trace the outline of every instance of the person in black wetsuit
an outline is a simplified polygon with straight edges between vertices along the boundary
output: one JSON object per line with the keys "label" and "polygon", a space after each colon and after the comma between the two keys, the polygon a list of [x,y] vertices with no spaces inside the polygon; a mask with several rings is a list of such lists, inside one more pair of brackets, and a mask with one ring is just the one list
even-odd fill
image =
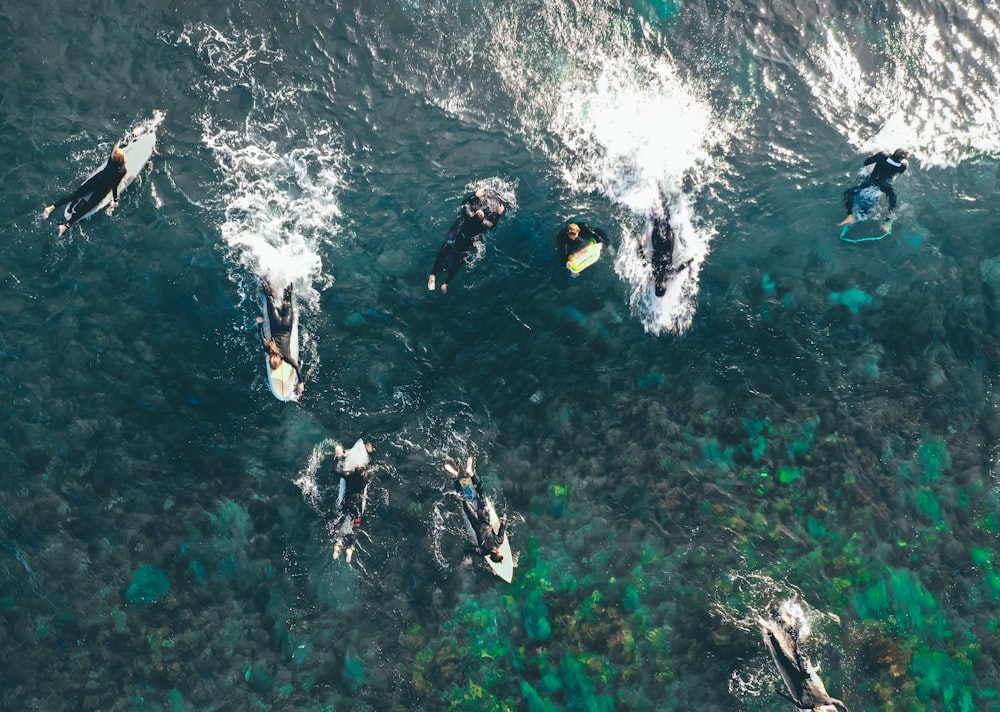
{"label": "person in black wetsuit", "polygon": [[590,226],[585,222],[579,221],[570,223],[557,234],[556,241],[561,261],[565,264],[566,268],[570,268],[569,259],[571,255],[587,246],[589,242],[593,241],[603,245],[607,236],[602,229]]}
{"label": "person in black wetsuit", "polygon": [[264,332],[263,317],[257,317],[258,330],[263,350],[269,354],[268,364],[272,371],[281,367],[282,362],[286,362],[293,367],[298,378],[297,390],[300,394],[304,389],[304,381],[299,364],[290,354],[291,335],[294,322],[294,306],[292,300],[292,284],[290,283],[285,287],[282,304],[280,310],[275,307],[273,292],[267,280],[262,278],[261,285],[264,291],[271,335],[270,340],[266,339]]}
{"label": "person in black wetsuit", "polygon": [[433,291],[436,287],[436,275],[440,272],[444,271],[444,278],[441,285],[441,291],[446,294],[448,284],[467,256],[477,244],[482,243],[484,234],[493,229],[505,210],[504,202],[496,192],[481,188],[463,203],[462,212],[453,224],[440,248],[428,279],[428,290]]}
{"label": "person in black wetsuit", "polygon": [[471,480],[476,493],[476,503],[470,502],[465,493],[458,476],[458,470],[450,464],[445,466],[446,472],[451,476],[454,489],[459,495],[465,515],[471,523],[477,539],[476,544],[466,544],[465,553],[489,558],[496,563],[503,561],[503,555],[498,551],[504,540],[506,527],[506,516],[501,521],[498,531],[494,533],[481,482],[474,471],[472,458],[469,457],[466,470]]}
{"label": "person in black wetsuit", "polygon": [[896,176],[904,172],[908,166],[907,158],[909,154],[906,149],[898,148],[890,155],[885,152],[879,152],[869,157],[864,161],[863,165],[875,164],[869,175],[858,184],[844,192],[843,201],[847,214],[845,218],[837,225],[842,226],[854,221],[853,210],[855,198],[863,190],[869,187],[878,187],[887,198],[890,216],[895,209],[897,198],[892,183]]}
{"label": "person in black wetsuit", "polygon": [[818,675],[818,667],[813,666],[800,650],[798,638],[798,630],[789,628],[783,623],[758,617],[758,622],[765,643],[786,686],[787,694],[777,691],[780,696],[788,700],[801,710],[811,710],[815,712],[848,712],[844,702],[829,695],[822,680]]}
{"label": "person in black wetsuit", "polygon": [[[345,450],[340,444],[335,447],[335,471],[345,485],[344,497],[340,503],[331,530],[336,540],[334,558],[338,557],[341,549],[346,550],[345,559],[350,562],[353,550],[357,542],[362,520],[365,492],[369,482],[369,470],[361,465],[350,472],[345,472]],[[369,443],[364,444],[370,454],[374,447]]]}
{"label": "person in black wetsuit", "polygon": [[654,281],[654,291],[657,298],[665,295],[668,281],[691,264],[693,257],[678,265],[673,266],[673,255],[676,238],[672,224],[669,206],[665,198],[661,194],[661,209],[650,214],[648,228],[650,232],[652,255],[646,256],[642,241],[640,241],[640,250],[644,259],[651,264]]}
{"label": "person in black wetsuit", "polygon": [[72,193],[64,196],[45,208],[43,212],[43,219],[48,217],[56,208],[70,203],[68,219],[59,225],[59,236],[63,235],[67,229],[99,204],[110,191],[112,197],[111,210],[118,206],[118,187],[127,172],[125,165],[125,155],[116,144],[105,166],[96,174],[83,183],[81,187]]}

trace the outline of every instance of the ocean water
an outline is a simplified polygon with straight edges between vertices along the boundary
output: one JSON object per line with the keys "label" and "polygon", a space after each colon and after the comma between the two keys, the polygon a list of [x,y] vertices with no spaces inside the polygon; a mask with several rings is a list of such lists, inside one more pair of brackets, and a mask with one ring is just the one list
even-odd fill
{"label": "ocean water", "polygon": [[[806,650],[832,693],[854,710],[1000,710],[1000,498],[997,487],[999,331],[1000,10],[986,2],[821,3],[388,1],[203,3],[102,0],[80,4],[42,2],[0,8],[0,148],[4,153],[0,262],[0,384],[5,411],[0,439],[0,705],[3,710],[790,710],[754,621],[783,607],[798,611]],[[117,137],[144,121],[158,122],[157,153],[111,217],[100,213],[60,238],[40,210],[100,166]],[[269,394],[254,328],[258,275],[295,284],[307,386],[299,404],[281,404]],[[463,529],[442,465],[472,455],[509,531],[518,566],[510,586],[462,557]],[[860,245],[839,241],[840,197],[871,150],[911,149],[892,236]],[[466,191],[488,183],[509,195],[509,212],[445,295],[425,289],[428,269]],[[351,565],[332,560],[333,448],[362,437],[374,443],[373,478],[360,546]],[[676,216],[680,253],[697,259],[658,302],[635,246],[661,190]],[[598,265],[572,280],[558,264],[553,235],[571,217],[604,227],[610,244]]]}

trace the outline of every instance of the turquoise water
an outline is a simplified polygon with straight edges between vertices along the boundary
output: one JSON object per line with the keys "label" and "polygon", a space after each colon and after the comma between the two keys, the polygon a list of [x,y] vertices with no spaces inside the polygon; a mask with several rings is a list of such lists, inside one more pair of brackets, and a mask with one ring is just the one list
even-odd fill
{"label": "turquoise water", "polygon": [[[805,646],[831,692],[854,710],[1000,710],[999,501],[996,486],[999,252],[996,246],[1000,14],[980,2],[791,5],[430,2],[369,4],[96,2],[83,7],[44,3],[0,10],[4,237],[0,251],[0,379],[7,415],[0,436],[0,708],[16,710],[398,709],[767,710],[787,708],[754,620],[786,602],[800,603],[812,629]],[[112,216],[98,215],[59,239],[41,208],[90,174],[129,127],[159,119],[157,154]],[[296,284],[307,386],[300,404],[280,404],[268,392],[254,330],[257,273]],[[474,454],[489,495],[508,519],[518,566],[511,586],[462,559],[463,527],[441,465]],[[891,238],[855,246],[838,241],[841,198],[868,151],[903,145],[913,152]],[[427,271],[467,189],[488,182],[510,195],[510,209],[474,264],[462,269],[446,295],[426,291]],[[364,533],[352,565],[332,561],[333,447],[361,436],[376,446]],[[658,189],[670,199],[684,253],[700,257],[662,302],[652,300],[634,246]],[[572,216],[605,228],[611,247],[594,268],[571,280],[557,262],[553,235]]]}

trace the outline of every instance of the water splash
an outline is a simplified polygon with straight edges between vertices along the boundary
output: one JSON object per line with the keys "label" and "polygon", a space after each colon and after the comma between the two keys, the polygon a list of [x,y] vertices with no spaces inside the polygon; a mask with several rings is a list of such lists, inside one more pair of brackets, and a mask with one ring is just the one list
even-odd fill
{"label": "water splash", "polygon": [[[954,21],[950,13],[928,15],[924,8],[897,7],[901,17],[871,46],[858,47],[856,37],[873,33],[830,28],[799,69],[814,97],[818,113],[860,151],[889,150],[902,146],[910,148],[924,166],[953,166],[979,153],[1000,154],[1000,94],[991,78],[1000,74],[1000,19],[995,8],[978,3],[956,3],[952,11],[961,19]],[[868,52],[875,52],[874,67],[864,60]]]}

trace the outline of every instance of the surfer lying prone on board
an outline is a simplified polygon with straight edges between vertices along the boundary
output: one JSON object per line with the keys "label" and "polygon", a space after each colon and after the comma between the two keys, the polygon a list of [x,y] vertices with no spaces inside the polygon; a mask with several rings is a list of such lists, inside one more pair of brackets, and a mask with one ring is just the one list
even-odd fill
{"label": "surfer lying prone on board", "polygon": [[45,208],[43,212],[43,219],[47,217],[58,207],[68,204],[66,222],[59,224],[59,235],[62,236],[70,226],[88,214],[102,202],[109,193],[113,196],[109,207],[113,210],[118,204],[118,186],[127,173],[124,154],[116,144],[106,164],[101,170],[86,181],[74,192],[64,196]]}
{"label": "surfer lying prone on board", "polygon": [[787,688],[788,695],[778,691],[779,695],[789,700],[800,710],[811,710],[815,712],[847,712],[847,708],[842,701],[829,695],[822,680],[818,675],[819,666],[813,666],[800,649],[797,630],[777,621],[757,618],[765,644],[769,651]]}
{"label": "surfer lying prone on board", "polygon": [[440,248],[428,279],[427,288],[431,291],[435,290],[437,274],[444,271],[444,278],[441,285],[441,291],[446,294],[448,284],[467,256],[477,245],[483,243],[483,235],[493,229],[505,210],[504,203],[497,192],[481,188],[464,202],[459,216],[453,224]]}
{"label": "surfer lying prone on board", "polygon": [[445,466],[445,471],[451,476],[453,487],[458,494],[465,514],[475,533],[477,541],[475,545],[467,544],[465,548],[465,554],[488,557],[494,562],[500,563],[504,558],[500,550],[505,537],[506,525],[506,516],[501,520],[498,531],[494,532],[488,507],[481,481],[474,471],[472,457],[467,460],[466,472],[472,483],[476,494],[475,503],[469,501],[460,482],[458,470],[450,463]]}
{"label": "surfer lying prone on board", "polygon": [[[651,264],[653,276],[655,296],[661,297],[665,295],[668,281],[689,266],[693,257],[676,266],[673,263],[673,255],[676,239],[674,229],[671,223],[671,214],[667,200],[661,192],[661,205],[650,213],[645,232],[640,242],[640,254],[647,263]],[[645,241],[649,239],[651,255],[646,254]]]}
{"label": "surfer lying prone on board", "polygon": [[572,271],[571,256],[581,250],[586,248],[590,243],[596,243],[603,248],[606,238],[606,234],[602,229],[590,226],[585,222],[579,221],[570,223],[557,234],[556,241],[561,261],[567,269]]}
{"label": "surfer lying prone on board", "polygon": [[875,164],[869,175],[858,184],[844,192],[843,201],[847,215],[837,226],[847,225],[855,220],[854,208],[856,199],[859,193],[870,187],[876,187],[880,189],[888,201],[888,208],[890,219],[895,209],[897,198],[892,183],[896,176],[904,172],[908,165],[907,158],[909,153],[906,149],[898,148],[890,155],[884,151],[874,154],[866,159],[862,165]]}
{"label": "surfer lying prone on board", "polygon": [[290,283],[284,288],[282,304],[280,310],[275,307],[273,292],[267,280],[262,278],[261,283],[265,296],[271,335],[269,340],[265,338],[263,317],[257,317],[258,329],[263,350],[269,354],[268,365],[272,371],[278,370],[284,361],[294,368],[298,379],[297,389],[300,394],[304,389],[304,383],[299,363],[290,354],[290,344],[294,322],[294,307],[292,297],[292,284]]}
{"label": "surfer lying prone on board", "polygon": [[[369,471],[366,464],[359,464],[349,471],[346,470],[346,452],[340,444],[335,447],[335,470],[341,479],[339,506],[331,528],[335,538],[334,549],[334,559],[338,558],[341,551],[345,551],[346,562],[350,562],[358,539],[365,507],[366,490],[369,482]],[[363,444],[368,453],[372,452],[373,446],[367,442]]]}

